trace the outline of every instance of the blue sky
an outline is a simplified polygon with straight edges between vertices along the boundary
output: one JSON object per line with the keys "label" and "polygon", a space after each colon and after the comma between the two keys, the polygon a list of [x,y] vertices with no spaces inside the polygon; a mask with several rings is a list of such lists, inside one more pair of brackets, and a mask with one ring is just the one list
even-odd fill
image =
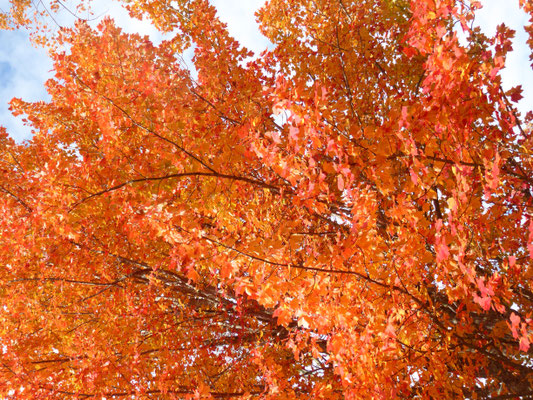
{"label": "blue sky", "polygon": [[[43,84],[50,75],[51,64],[45,52],[30,45],[27,35],[23,32],[0,31],[0,122],[16,140],[21,141],[31,136],[28,128],[23,126],[20,119],[13,118],[8,110],[8,103],[11,98],[16,96],[28,101],[47,99]],[[480,11],[476,21],[485,33],[490,35],[494,33],[497,25],[503,21],[518,32],[513,45],[515,50],[508,60],[508,66],[503,73],[504,85],[507,88],[520,84],[524,87],[524,98],[521,102],[520,109],[527,112],[533,102],[533,71],[529,66],[527,45],[525,45],[526,35],[522,28],[527,20],[526,14],[518,10],[518,1],[484,0],[485,8]],[[268,42],[258,31],[254,16],[255,12],[266,0],[211,0],[218,10],[221,20],[227,23],[230,33],[244,45],[257,53],[268,47]],[[153,41],[158,42],[162,37],[150,24],[131,19],[118,3],[107,0],[94,0],[94,10],[97,15],[111,15],[123,29],[129,32],[138,32],[149,35]],[[68,24],[73,20],[66,12],[59,16],[60,24]],[[0,9],[7,9],[8,0],[0,0]]]}

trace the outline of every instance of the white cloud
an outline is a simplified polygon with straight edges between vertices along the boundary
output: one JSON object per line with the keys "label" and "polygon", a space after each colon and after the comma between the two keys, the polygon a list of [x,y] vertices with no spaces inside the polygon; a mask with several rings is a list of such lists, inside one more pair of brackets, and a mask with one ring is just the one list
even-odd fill
{"label": "white cloud", "polygon": [[253,51],[256,55],[266,49],[270,43],[265,37],[260,34],[258,25],[254,15],[257,10],[265,4],[265,0],[209,0],[217,9],[217,13],[221,21],[227,24],[229,33],[248,49]]}
{"label": "white cloud", "polygon": [[150,40],[156,44],[160,43],[164,36],[148,21],[146,20],[141,21],[130,17],[127,11],[118,2],[106,0],[91,0],[91,6],[94,13],[97,18],[89,24],[95,27],[104,16],[109,16],[113,18],[116,24],[122,28],[126,33],[136,33],[149,36]]}

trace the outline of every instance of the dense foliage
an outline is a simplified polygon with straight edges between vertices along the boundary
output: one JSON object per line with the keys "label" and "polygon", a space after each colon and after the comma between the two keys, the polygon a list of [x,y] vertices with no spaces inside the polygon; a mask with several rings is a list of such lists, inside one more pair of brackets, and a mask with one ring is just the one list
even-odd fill
{"label": "dense foliage", "polygon": [[[156,399],[209,398],[288,399],[504,399],[533,397],[533,161],[532,114],[520,115],[515,106],[521,89],[502,90],[500,75],[513,33],[502,25],[491,39],[471,27],[477,1],[426,0],[270,0],[259,14],[262,31],[273,44],[272,50],[253,56],[229,35],[207,0],[124,0],[134,16],[150,18],[170,38],[156,47],[146,38],[121,32],[109,18],[93,29],[83,22],[50,36],[55,77],[46,83],[51,101],[32,103],[14,99],[12,111],[24,117],[34,133],[31,140],[17,145],[4,131],[0,145],[0,350],[0,397],[17,399],[114,398]],[[32,26],[30,1],[12,1],[14,9],[2,19],[3,26]],[[180,53],[194,45],[194,70],[184,67]],[[523,2],[524,10],[533,14],[531,2]]]}

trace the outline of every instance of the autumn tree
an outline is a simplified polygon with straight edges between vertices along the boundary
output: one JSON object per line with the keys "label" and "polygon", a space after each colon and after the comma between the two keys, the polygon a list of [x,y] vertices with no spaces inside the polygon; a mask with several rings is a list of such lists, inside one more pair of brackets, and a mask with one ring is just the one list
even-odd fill
{"label": "autumn tree", "polygon": [[[0,148],[0,268],[0,397],[17,399],[221,399],[523,399],[533,396],[533,200],[532,114],[522,115],[516,109],[521,89],[503,90],[500,76],[514,33],[502,25],[491,39],[472,26],[477,1],[429,0],[270,0],[258,14],[262,31],[273,44],[272,50],[254,56],[231,37],[207,0],[124,0],[133,16],[150,18],[169,38],[157,46],[144,37],[124,33],[108,18],[95,29],[82,22],[53,36],[54,77],[45,84],[52,100],[33,103],[14,98],[12,108],[34,132],[31,139],[19,145],[2,132]],[[180,54],[192,46],[194,69],[185,67]],[[19,16],[32,14],[29,2],[13,1]],[[522,7],[532,16],[532,3],[522,0]]]}

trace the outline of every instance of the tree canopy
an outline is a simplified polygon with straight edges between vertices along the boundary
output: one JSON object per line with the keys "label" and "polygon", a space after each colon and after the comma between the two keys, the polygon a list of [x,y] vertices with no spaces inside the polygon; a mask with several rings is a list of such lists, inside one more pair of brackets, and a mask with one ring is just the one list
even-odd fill
{"label": "tree canopy", "polygon": [[[494,37],[486,37],[472,24],[478,1],[430,0],[269,0],[258,14],[262,32],[273,44],[272,49],[255,56],[231,37],[207,0],[122,0],[133,16],[149,18],[169,38],[157,46],[139,35],[124,33],[108,18],[95,29],[83,21],[48,37],[55,76],[45,84],[51,100],[32,103],[13,98],[12,109],[32,130],[31,140],[16,144],[3,129],[0,140],[0,397],[8,399],[459,399],[521,399],[533,395],[533,145],[531,112],[523,115],[515,108],[522,89],[503,90],[500,76],[514,33],[502,24]],[[0,19],[4,27],[34,29],[30,1],[12,1],[13,8]],[[181,53],[194,47],[193,70],[183,65]],[[521,0],[521,7],[533,17],[533,3]]]}

